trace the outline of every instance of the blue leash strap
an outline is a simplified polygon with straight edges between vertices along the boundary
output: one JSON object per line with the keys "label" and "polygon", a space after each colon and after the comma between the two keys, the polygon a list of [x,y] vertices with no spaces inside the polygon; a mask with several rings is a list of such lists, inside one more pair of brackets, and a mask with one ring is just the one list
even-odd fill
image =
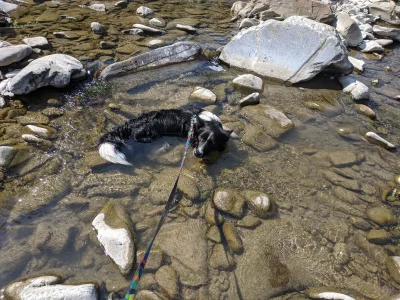
{"label": "blue leash strap", "polygon": [[169,211],[174,201],[175,194],[177,189],[178,182],[184,165],[192,136],[193,136],[194,126],[196,122],[196,115],[192,115],[191,119],[190,128],[188,134],[187,140],[185,145],[185,149],[181,163],[178,175],[175,182],[172,190],[170,194],[153,237],[144,255],[144,256],[135,272],[128,291],[125,296],[124,300],[133,300],[137,292],[139,281],[142,276],[147,260],[156,237],[165,221]]}

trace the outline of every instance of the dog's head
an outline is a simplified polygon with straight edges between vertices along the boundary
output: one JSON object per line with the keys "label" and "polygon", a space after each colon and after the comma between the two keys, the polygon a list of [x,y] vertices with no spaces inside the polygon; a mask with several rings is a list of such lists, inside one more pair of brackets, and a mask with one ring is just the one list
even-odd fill
{"label": "dog's head", "polygon": [[215,150],[222,151],[225,149],[228,140],[232,131],[227,131],[223,129],[221,121],[216,115],[207,111],[203,111],[198,115],[195,129],[195,133],[192,140],[192,145],[194,149],[194,154],[197,158],[201,158],[210,152]]}

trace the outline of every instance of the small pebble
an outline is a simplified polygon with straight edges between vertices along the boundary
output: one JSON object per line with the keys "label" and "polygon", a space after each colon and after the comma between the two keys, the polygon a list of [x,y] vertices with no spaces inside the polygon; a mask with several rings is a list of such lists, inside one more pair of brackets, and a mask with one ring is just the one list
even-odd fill
{"label": "small pebble", "polygon": [[374,87],[375,86],[379,84],[379,80],[377,79],[373,79],[372,81],[371,79],[371,83]]}
{"label": "small pebble", "polygon": [[393,71],[391,67],[387,66],[386,65],[384,69],[386,70],[384,71],[391,72]]}

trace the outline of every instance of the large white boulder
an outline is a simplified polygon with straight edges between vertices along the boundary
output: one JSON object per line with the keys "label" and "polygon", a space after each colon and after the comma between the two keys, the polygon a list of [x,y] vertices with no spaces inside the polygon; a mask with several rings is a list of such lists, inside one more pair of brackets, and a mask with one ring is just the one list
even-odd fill
{"label": "large white boulder", "polygon": [[344,12],[339,12],[336,16],[335,20],[333,24],[336,29],[343,38],[347,41],[349,46],[351,47],[355,47],[359,45],[363,40],[363,37],[360,29],[355,20],[351,18],[348,14]]}
{"label": "large white boulder", "polygon": [[261,75],[293,83],[309,80],[322,71],[329,71],[348,74],[352,72],[354,66],[349,62],[347,51],[338,34],[333,27],[313,21],[304,17],[293,16],[282,22],[273,20],[269,20],[262,24],[241,31],[225,46],[221,54],[220,59],[232,66],[251,71]]}
{"label": "large white boulder", "polygon": [[13,299],[26,300],[30,299],[41,300],[46,300],[50,299],[57,300],[73,300],[77,299],[84,300],[97,300],[98,297],[96,288],[94,284],[70,285],[57,284],[60,282],[60,278],[56,276],[42,276],[34,278],[19,281],[9,284],[5,289],[5,295],[7,299]]}
{"label": "large white boulder", "polygon": [[15,94],[27,94],[41,87],[48,86],[52,86],[60,88],[66,87],[70,82],[71,78],[76,79],[74,78],[81,77],[84,73],[83,66],[80,61],[73,57],[62,54],[53,54],[35,60],[23,69],[7,83],[6,91]]}
{"label": "large white boulder", "polygon": [[18,5],[0,0],[0,11],[4,11],[5,13],[9,13],[17,9],[18,7]]}
{"label": "large white boulder", "polygon": [[0,53],[0,67],[7,66],[15,62],[21,61],[23,59],[31,54],[33,50],[30,46],[26,45],[12,45],[10,46],[2,47]]}

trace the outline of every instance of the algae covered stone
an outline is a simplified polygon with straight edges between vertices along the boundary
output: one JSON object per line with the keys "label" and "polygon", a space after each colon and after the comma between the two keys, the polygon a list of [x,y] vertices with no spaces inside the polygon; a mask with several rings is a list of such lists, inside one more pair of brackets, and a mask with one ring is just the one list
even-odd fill
{"label": "algae covered stone", "polygon": [[236,217],[241,217],[243,214],[243,212],[245,201],[238,191],[233,189],[218,189],[215,193],[213,199],[216,208],[222,211],[232,215]]}
{"label": "algae covered stone", "polygon": [[262,192],[250,190],[249,190],[242,192],[242,195],[246,198],[247,204],[252,213],[257,216],[264,219],[269,217],[273,214],[272,207],[272,202],[268,196],[268,195]]}

